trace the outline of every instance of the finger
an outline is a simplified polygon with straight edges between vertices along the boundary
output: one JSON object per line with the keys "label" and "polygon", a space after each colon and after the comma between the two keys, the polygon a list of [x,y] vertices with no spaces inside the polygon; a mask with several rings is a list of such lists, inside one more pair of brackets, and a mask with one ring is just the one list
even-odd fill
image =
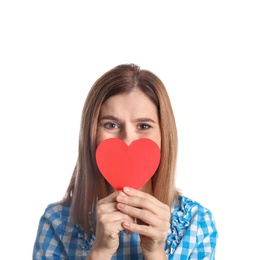
{"label": "finger", "polygon": [[[114,220],[110,222],[106,222],[104,223],[98,222],[96,234],[96,236],[102,237],[102,239],[107,238],[105,237],[115,238],[117,237],[113,236],[119,233],[119,232],[124,230],[124,228],[122,224],[124,221],[121,219],[117,219],[119,220]],[[132,223],[130,221],[126,220],[124,220],[128,223]]]}
{"label": "finger", "polygon": [[114,192],[108,196],[102,199],[97,202],[96,212],[99,216],[99,214],[108,213],[112,212],[117,211],[116,204],[116,197],[118,196],[122,196],[122,194],[125,194],[121,191],[118,191]]}
{"label": "finger", "polygon": [[153,196],[145,192],[128,187],[124,187],[123,190],[124,193],[130,197],[136,197],[141,199],[145,198],[148,199],[156,205],[160,207],[164,208],[164,204],[157,199]]}
{"label": "finger", "polygon": [[118,203],[117,206],[120,211],[136,219],[142,220],[142,221],[148,225],[150,225],[155,226],[160,225],[161,221],[159,221],[160,219],[151,212],[147,210],[142,209],[126,205],[127,204]]}
{"label": "finger", "polygon": [[127,196],[122,195],[121,193],[116,197],[116,201],[131,206],[139,208],[147,209],[149,211],[159,216],[166,216],[161,211],[165,212],[167,219],[169,216],[168,217],[170,210],[170,209],[168,205],[164,204],[151,195],[147,193],[140,191],[132,189],[128,190],[128,188],[124,188],[124,191]]}
{"label": "finger", "polygon": [[111,213],[117,211],[118,211],[116,207],[116,202],[112,202],[110,203],[102,204],[98,203],[96,210],[97,215],[99,215],[107,213]]}
{"label": "finger", "polygon": [[132,222],[134,221],[132,217],[122,212],[118,211],[111,213],[105,213],[101,215],[100,216],[99,214],[98,221],[104,223],[102,224],[114,223],[112,222],[122,221],[119,223],[122,223],[124,221],[128,221]]}
{"label": "finger", "polygon": [[122,224],[125,229],[131,232],[135,232],[139,234],[139,235],[143,235],[147,237],[151,238],[155,241],[165,241],[165,238],[169,229],[170,225],[168,223],[164,228],[163,226],[159,226],[156,228],[152,227],[154,226],[146,225],[141,225],[127,221]]}
{"label": "finger", "polygon": [[[120,196],[122,195],[118,196],[117,195],[116,201],[125,205],[131,206],[135,208],[140,208],[145,209],[153,213],[153,214],[157,214],[158,212],[158,206],[153,202],[150,199],[143,197],[144,198],[136,197]],[[159,211],[161,212],[161,209],[159,208],[160,209]]]}
{"label": "finger", "polygon": [[105,234],[110,234],[119,233],[121,231],[125,231],[126,234],[131,234],[132,231],[129,229],[124,227],[124,223],[129,223],[129,225],[135,224],[134,223],[133,219],[117,219],[119,220],[115,220],[110,223],[107,223],[106,227],[104,231]]}
{"label": "finger", "polygon": [[104,203],[114,202],[117,195],[122,194],[122,191],[116,191],[112,193],[106,197],[99,200],[98,203],[99,204],[104,204],[102,203],[106,204]]}
{"label": "finger", "polygon": [[[111,214],[104,214],[100,216],[99,217],[97,220],[97,230],[103,230],[101,231],[105,237],[111,237],[116,238],[115,235],[119,233],[121,231],[127,231],[125,232],[129,234],[132,232],[124,229],[123,224],[125,222],[129,223],[133,223],[134,222],[133,218],[123,213],[118,211]],[[101,233],[99,232],[97,231],[97,233]]]}
{"label": "finger", "polygon": [[154,237],[158,236],[158,231],[151,227],[146,225],[139,225],[135,223],[131,223],[127,221],[125,222],[123,222],[122,227],[129,232],[134,232],[140,234],[138,235],[143,235],[149,237]]}

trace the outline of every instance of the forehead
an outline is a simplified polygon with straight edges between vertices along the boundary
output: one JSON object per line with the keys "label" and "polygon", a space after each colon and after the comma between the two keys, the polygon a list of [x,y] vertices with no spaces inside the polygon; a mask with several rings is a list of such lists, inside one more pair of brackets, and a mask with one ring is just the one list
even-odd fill
{"label": "forehead", "polygon": [[117,113],[119,114],[124,112],[140,114],[144,113],[149,114],[157,114],[157,108],[147,95],[138,89],[134,90],[129,93],[124,93],[115,95],[111,97],[102,105],[101,110],[101,114],[108,113]]}

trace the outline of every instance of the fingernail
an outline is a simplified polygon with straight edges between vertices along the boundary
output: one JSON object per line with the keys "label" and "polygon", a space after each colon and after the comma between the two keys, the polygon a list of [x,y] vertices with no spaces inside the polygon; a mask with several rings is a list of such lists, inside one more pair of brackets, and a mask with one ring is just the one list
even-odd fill
{"label": "fingernail", "polygon": [[120,195],[119,194],[118,199],[119,201],[123,201],[125,197]]}
{"label": "fingernail", "polygon": [[130,192],[131,190],[132,189],[128,187],[124,187],[124,191],[126,192]]}
{"label": "fingernail", "polygon": [[124,222],[124,226],[126,227],[130,227],[130,223],[126,222]]}
{"label": "fingernail", "polygon": [[118,207],[123,209],[125,206],[124,204],[120,203],[118,203]]}

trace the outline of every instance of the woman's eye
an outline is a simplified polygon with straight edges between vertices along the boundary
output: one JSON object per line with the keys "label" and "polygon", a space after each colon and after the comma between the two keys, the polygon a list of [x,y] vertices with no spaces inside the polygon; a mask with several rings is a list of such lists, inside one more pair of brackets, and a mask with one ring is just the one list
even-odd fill
{"label": "woman's eye", "polygon": [[106,129],[115,129],[120,127],[115,123],[105,123],[104,126]]}
{"label": "woman's eye", "polygon": [[151,126],[146,124],[140,124],[138,127],[139,130],[146,130],[151,128]]}

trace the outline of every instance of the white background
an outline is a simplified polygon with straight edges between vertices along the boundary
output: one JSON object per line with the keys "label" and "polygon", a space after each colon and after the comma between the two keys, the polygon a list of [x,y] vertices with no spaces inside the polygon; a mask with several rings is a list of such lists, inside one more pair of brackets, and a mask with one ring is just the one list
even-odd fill
{"label": "white background", "polygon": [[109,69],[121,63],[135,63],[156,73],[165,84],[170,96],[175,113],[179,135],[179,152],[177,172],[177,183],[184,195],[191,197],[210,209],[214,214],[219,232],[216,260],[255,259],[259,254],[259,217],[257,213],[259,201],[259,182],[257,178],[260,173],[259,159],[260,149],[259,97],[260,77],[260,10],[258,1],[118,1],[27,1],[6,1],[0,2],[0,137],[1,229],[1,259],[30,259],[39,219],[48,203],[62,199],[69,182],[77,156],[78,134],[82,107],[89,89],[96,79]]}

